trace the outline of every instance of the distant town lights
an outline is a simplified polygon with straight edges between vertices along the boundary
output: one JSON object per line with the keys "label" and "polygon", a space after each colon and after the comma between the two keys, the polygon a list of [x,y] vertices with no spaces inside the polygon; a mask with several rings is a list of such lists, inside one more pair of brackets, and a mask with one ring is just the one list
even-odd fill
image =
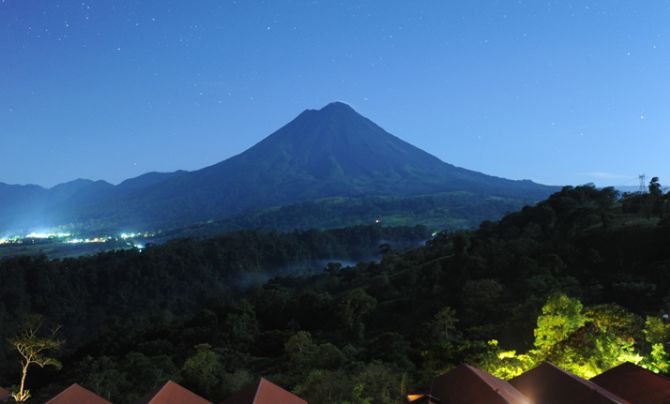
{"label": "distant town lights", "polygon": [[25,238],[43,239],[54,238],[66,238],[71,236],[71,233],[66,233],[62,232],[56,233],[36,232],[33,232],[26,235]]}
{"label": "distant town lights", "polygon": [[111,240],[111,237],[95,237],[93,238],[89,238],[83,239],[79,238],[75,238],[67,240],[66,243],[71,244],[77,244],[88,243],[86,244],[95,243],[105,243]]}

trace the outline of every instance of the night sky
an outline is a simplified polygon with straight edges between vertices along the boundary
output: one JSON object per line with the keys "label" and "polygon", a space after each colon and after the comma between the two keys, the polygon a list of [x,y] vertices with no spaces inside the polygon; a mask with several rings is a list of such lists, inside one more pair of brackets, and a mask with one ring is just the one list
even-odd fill
{"label": "night sky", "polygon": [[527,178],[548,184],[585,183],[634,185],[638,174],[656,175],[670,184],[670,1],[609,0],[595,1],[540,0],[514,1],[284,1],[119,1],[0,0],[0,182],[49,186],[77,178],[104,179],[114,183],[145,172],[201,168],[241,152],[309,108],[319,108],[334,100],[343,100],[392,133],[453,164],[513,179]]}

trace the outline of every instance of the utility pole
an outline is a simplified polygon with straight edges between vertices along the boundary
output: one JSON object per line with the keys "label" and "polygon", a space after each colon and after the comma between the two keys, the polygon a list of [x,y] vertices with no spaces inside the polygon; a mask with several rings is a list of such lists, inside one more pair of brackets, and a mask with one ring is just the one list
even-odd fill
{"label": "utility pole", "polygon": [[638,176],[638,177],[640,181],[639,190],[640,193],[645,193],[647,189],[646,184],[646,175],[644,174],[642,174]]}

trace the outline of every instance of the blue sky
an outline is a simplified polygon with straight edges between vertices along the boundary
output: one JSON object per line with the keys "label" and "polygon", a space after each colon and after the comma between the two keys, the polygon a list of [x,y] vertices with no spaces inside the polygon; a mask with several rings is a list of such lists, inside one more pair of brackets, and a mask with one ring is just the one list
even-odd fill
{"label": "blue sky", "polygon": [[392,133],[453,164],[504,177],[554,184],[588,183],[634,185],[638,174],[656,175],[670,182],[670,73],[670,1],[580,1],[448,1],[240,1],[114,1],[0,0],[0,182],[50,185],[80,177],[116,182],[146,172],[202,168],[243,151],[308,108],[319,108],[335,99],[345,101]]}

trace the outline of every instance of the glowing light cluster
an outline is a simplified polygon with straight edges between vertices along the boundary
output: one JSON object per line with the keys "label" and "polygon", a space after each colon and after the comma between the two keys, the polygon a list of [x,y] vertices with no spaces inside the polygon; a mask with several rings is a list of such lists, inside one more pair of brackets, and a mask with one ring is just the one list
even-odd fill
{"label": "glowing light cluster", "polygon": [[7,244],[18,244],[22,243],[22,238],[18,236],[10,236],[8,237],[4,237],[0,238],[0,245]]}
{"label": "glowing light cluster", "polygon": [[144,243],[136,239],[146,239],[154,237],[156,233],[150,232],[125,232],[118,235],[100,235],[86,238],[67,232],[63,232],[44,230],[39,230],[28,233],[24,236],[19,236],[13,235],[0,237],[0,245],[17,244],[22,244],[27,240],[35,240],[37,239],[63,243],[72,245],[79,244],[101,244],[116,241],[123,240],[128,247],[136,248],[141,251],[145,249]]}
{"label": "glowing light cluster", "polygon": [[95,243],[105,243],[112,239],[110,238],[112,237],[96,237],[92,238],[84,238],[86,239],[79,238],[75,238],[67,240],[66,243],[71,244]]}
{"label": "glowing light cluster", "polygon": [[154,236],[154,233],[146,232],[142,233],[138,232],[134,233],[120,233],[119,237],[124,240],[136,238],[141,237],[145,237],[145,238]]}
{"label": "glowing light cluster", "polygon": [[39,239],[60,238],[66,238],[71,236],[71,233],[60,232],[56,233],[38,232],[31,232],[24,237],[27,238]]}

